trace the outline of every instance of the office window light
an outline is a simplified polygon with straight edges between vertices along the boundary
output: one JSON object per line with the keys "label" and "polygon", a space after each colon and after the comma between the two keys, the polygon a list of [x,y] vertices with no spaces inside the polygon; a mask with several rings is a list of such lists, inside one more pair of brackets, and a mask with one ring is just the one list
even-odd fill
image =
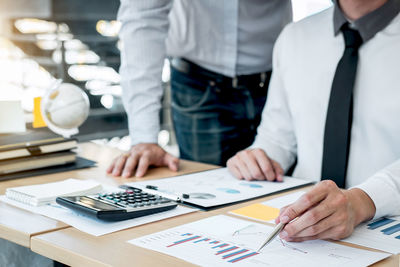
{"label": "office window light", "polygon": [[114,37],[118,35],[121,25],[121,23],[120,22],[115,20],[109,21],[103,20],[99,20],[96,24],[96,30],[102,35],[108,37]]}
{"label": "office window light", "polygon": [[103,66],[85,65],[73,65],[68,68],[68,73],[71,77],[77,81],[78,81],[101,80],[110,82],[111,83],[119,83],[120,81],[120,76],[115,70],[110,67]]}
{"label": "office window light", "polygon": [[57,30],[57,25],[55,22],[51,22],[44,20],[32,18],[25,18],[23,19],[19,19],[15,21],[15,27],[22,33],[26,34],[43,33],[49,33],[56,32]]}

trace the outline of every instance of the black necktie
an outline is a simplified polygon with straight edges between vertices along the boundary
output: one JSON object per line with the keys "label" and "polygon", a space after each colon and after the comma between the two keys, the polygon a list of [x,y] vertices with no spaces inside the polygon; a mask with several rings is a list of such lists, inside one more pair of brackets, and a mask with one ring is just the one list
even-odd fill
{"label": "black necktie", "polygon": [[337,66],[335,75],[333,81],[328,108],[325,128],[321,179],[330,179],[336,182],[337,186],[343,188],[345,187],[345,182],[350,144],[353,107],[353,89],[357,70],[358,58],[358,50],[362,43],[362,39],[358,31],[349,28],[348,24],[344,24],[341,29],[344,37],[345,47],[344,53]]}

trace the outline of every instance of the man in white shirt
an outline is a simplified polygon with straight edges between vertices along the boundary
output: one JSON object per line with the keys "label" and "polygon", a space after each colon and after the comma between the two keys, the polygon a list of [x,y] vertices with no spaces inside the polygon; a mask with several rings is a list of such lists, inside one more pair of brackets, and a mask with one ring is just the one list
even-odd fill
{"label": "man in white shirt", "polygon": [[[293,176],[320,181],[307,193],[297,201],[283,209],[276,221],[286,223],[299,218],[286,226],[279,236],[289,241],[300,241],[312,239],[341,239],[351,234],[355,226],[364,221],[383,216],[400,214],[400,126],[399,122],[400,76],[399,66],[400,58],[400,0],[338,0],[334,7],[286,27],[278,39],[274,49],[273,60],[273,71],[267,103],[255,142],[249,149],[239,152],[227,162],[229,170],[239,179],[281,181],[283,173],[298,159]],[[348,102],[347,119],[344,124],[334,109],[344,108]],[[341,139],[344,145],[334,146],[328,139]],[[342,167],[344,171],[344,176],[330,174]],[[345,98],[336,92],[347,94],[343,87],[349,88],[350,92]],[[333,169],[326,173],[333,161]]]}
{"label": "man in white shirt", "polygon": [[181,158],[222,165],[238,151],[244,149],[253,142],[265,102],[271,70],[272,47],[277,37],[284,26],[292,20],[291,0],[203,0],[199,1],[183,0],[121,0],[118,18],[122,23],[120,37],[123,44],[121,52],[121,71],[124,105],[127,112],[132,146],[130,153],[124,154],[115,159],[107,171],[115,176],[143,176],[149,165],[167,166],[172,170],[177,170],[178,159],[167,153],[157,145],[158,134],[160,129],[159,115],[163,91],[161,77],[161,72],[166,56],[172,57],[171,83],[172,105],[172,116]]}

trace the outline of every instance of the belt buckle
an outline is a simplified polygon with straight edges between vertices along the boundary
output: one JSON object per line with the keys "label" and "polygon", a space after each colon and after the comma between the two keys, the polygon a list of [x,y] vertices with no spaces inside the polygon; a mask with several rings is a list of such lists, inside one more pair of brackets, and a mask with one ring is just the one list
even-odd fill
{"label": "belt buckle", "polygon": [[232,79],[232,88],[235,88],[236,89],[238,85],[238,80],[237,76],[234,76]]}
{"label": "belt buckle", "polygon": [[179,71],[184,73],[188,74],[190,70],[190,65],[186,62],[180,58],[172,58],[171,63],[172,66]]}
{"label": "belt buckle", "polygon": [[266,72],[262,72],[260,75],[260,80],[259,87],[262,88],[264,87],[266,80]]}

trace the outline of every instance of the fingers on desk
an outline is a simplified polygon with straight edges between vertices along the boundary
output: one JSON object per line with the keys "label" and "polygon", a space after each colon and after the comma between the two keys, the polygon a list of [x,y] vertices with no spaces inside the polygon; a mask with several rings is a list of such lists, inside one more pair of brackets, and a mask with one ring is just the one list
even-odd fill
{"label": "fingers on desk", "polygon": [[261,149],[247,149],[239,152],[233,157],[228,160],[227,164],[228,168],[234,176],[240,179],[244,179],[249,181],[254,180],[282,181],[283,181],[283,170],[278,163],[269,158],[265,152]]}

